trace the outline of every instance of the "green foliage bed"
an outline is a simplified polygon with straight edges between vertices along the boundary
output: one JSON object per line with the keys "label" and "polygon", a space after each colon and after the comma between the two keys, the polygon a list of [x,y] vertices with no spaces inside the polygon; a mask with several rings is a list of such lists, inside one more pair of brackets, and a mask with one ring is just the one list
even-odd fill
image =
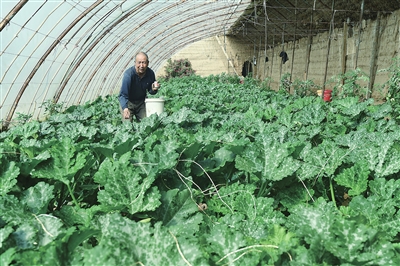
{"label": "green foliage bed", "polygon": [[165,112],[159,116],[153,115],[136,124],[121,123],[117,97],[101,98],[87,105],[71,107],[63,113],[54,114],[43,122],[27,122],[0,134],[0,265],[174,265],[400,265],[400,126],[392,114],[397,111],[390,102],[375,106],[371,100],[363,102],[351,97],[325,102],[316,96],[298,97],[271,91],[248,78],[242,85],[237,78],[221,75],[204,78],[193,76],[164,82],[159,95],[165,98]]}

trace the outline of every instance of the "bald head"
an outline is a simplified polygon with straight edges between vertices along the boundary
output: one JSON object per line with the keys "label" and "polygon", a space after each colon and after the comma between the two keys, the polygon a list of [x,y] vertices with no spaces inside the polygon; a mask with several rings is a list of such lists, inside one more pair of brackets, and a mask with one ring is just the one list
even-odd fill
{"label": "bald head", "polygon": [[148,61],[148,55],[144,52],[140,51],[142,52],[137,53],[135,57],[135,63],[138,59],[138,55],[140,57],[144,57],[143,56],[147,59],[145,60]]}
{"label": "bald head", "polygon": [[149,63],[147,54],[143,52],[139,52],[136,56],[135,59],[135,66],[136,72],[140,77],[144,76],[145,73],[147,69]]}

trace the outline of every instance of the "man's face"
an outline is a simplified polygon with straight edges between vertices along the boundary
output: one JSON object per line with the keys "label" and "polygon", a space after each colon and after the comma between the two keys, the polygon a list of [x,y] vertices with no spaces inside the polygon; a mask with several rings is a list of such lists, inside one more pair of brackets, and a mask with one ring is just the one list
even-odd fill
{"label": "man's face", "polygon": [[136,56],[135,63],[136,72],[140,75],[143,75],[146,71],[148,65],[148,61],[146,56],[142,54],[140,54]]}

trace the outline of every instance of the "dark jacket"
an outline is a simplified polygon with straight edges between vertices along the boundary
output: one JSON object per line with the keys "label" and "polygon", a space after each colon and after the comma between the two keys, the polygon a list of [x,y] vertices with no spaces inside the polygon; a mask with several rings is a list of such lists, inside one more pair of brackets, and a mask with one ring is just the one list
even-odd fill
{"label": "dark jacket", "polygon": [[141,79],[137,74],[134,66],[126,70],[124,74],[120,91],[119,96],[119,100],[122,110],[128,107],[128,101],[132,102],[144,101],[147,96],[147,92],[154,95],[159,91],[152,91],[152,84],[156,81],[155,74],[153,70],[148,67],[145,74]]}

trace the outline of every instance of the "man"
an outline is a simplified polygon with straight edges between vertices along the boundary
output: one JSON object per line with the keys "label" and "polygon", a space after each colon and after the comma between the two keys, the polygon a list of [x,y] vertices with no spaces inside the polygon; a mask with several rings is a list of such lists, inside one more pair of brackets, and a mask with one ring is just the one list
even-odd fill
{"label": "man", "polygon": [[156,80],[154,72],[148,66],[149,62],[147,54],[143,52],[139,52],[135,58],[135,65],[126,70],[123,77],[122,84],[119,95],[119,100],[122,111],[123,120],[128,120],[132,121],[134,115],[138,121],[139,121],[146,116],[145,99],[147,96],[147,92],[153,95],[157,93],[160,85]]}

